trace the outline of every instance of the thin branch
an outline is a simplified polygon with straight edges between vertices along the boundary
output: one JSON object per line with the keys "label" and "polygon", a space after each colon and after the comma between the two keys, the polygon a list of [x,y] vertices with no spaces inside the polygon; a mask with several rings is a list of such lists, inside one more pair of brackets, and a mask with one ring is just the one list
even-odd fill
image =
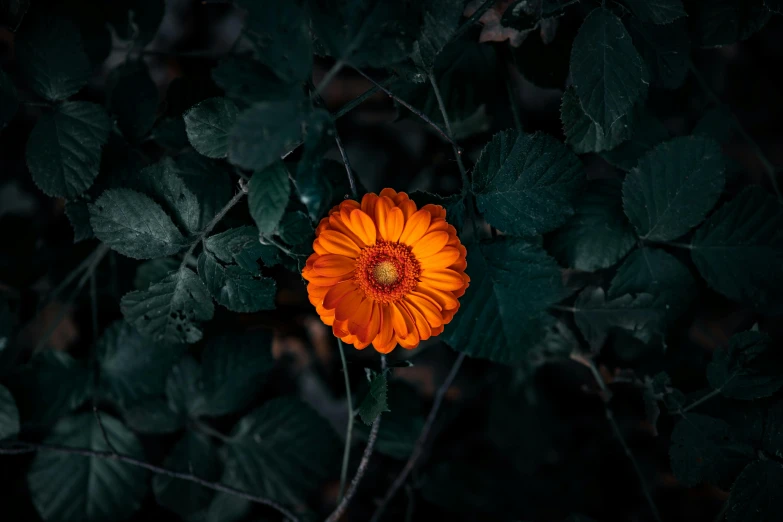
{"label": "thin branch", "polygon": [[340,479],[340,484],[338,500],[342,500],[347,478],[347,472],[348,468],[355,416],[347,364],[342,340],[338,337],[338,346],[343,372],[347,399],[348,415],[348,419],[346,435]]}
{"label": "thin branch", "polygon": [[497,0],[486,0],[473,14],[470,18],[459,27],[451,37],[450,41],[453,41],[460,37],[482,17],[485,12],[495,4]]}
{"label": "thin branch", "polygon": [[358,199],[358,193],[355,181],[346,152],[339,134],[336,129],[334,129],[335,135],[335,140],[343,161],[347,174],[350,186],[354,199]]}
{"label": "thin branch", "polygon": [[374,80],[358,68],[355,68],[356,71],[375,85],[379,87],[382,91],[412,112],[432,127],[446,140],[459,150],[459,148],[445,131],[422,112],[416,109],[393,93],[381,84]]}
{"label": "thin branch", "polygon": [[513,79],[512,79],[510,67],[506,65],[504,70],[505,82],[509,99],[511,106],[511,110],[515,127],[518,132],[523,132],[523,127],[521,123],[519,103],[515,92],[514,91]]}
{"label": "thin branch", "polygon": [[684,414],[705,402],[718,395],[723,391],[723,387],[719,387],[706,394],[700,398],[689,405],[681,409],[680,413]]}
{"label": "thin branch", "polygon": [[257,496],[235,488],[218,483],[208,481],[192,474],[174,471],[161,467],[153,465],[139,459],[116,453],[63,446],[28,442],[14,442],[12,447],[0,447],[0,455],[12,455],[42,451],[50,451],[88,457],[104,458],[121,462],[134,466],[146,469],[154,473],[195,483],[210,489],[239,497],[255,503],[266,505],[276,510],[293,522],[298,522],[297,516],[276,502],[266,498]]}
{"label": "thin branch", "polygon": [[217,213],[204,229],[203,231],[198,234],[183,257],[178,270],[181,270],[187,263],[189,258],[192,254],[197,246],[214,228],[225,216],[247,193],[243,188]]}
{"label": "thin branch", "polygon": [[192,424],[196,430],[215,438],[219,440],[224,443],[230,443],[234,441],[230,437],[215,429],[203,422],[196,422]]}
{"label": "thin branch", "polygon": [[451,140],[453,136],[446,108],[439,88],[433,73],[431,71],[428,76],[436,97],[446,128],[457,162],[461,175],[463,187],[462,188],[462,192],[463,196],[466,195],[470,185],[469,182],[467,172],[462,160],[462,150],[457,146],[455,142]]}
{"label": "thin branch", "polygon": [[395,480],[376,510],[372,517],[371,522],[378,522],[382,515],[388,504],[405,482],[408,476],[412,471],[423,453],[424,447],[446,392],[450,387],[454,380],[465,358],[465,354],[463,351],[454,362],[448,375],[436,392],[434,402],[412,452],[402,471]]}
{"label": "thin branch", "polygon": [[[336,111],[332,115],[333,120],[337,120],[374,95],[380,90],[380,86],[374,86],[369,89],[359,96],[346,103]],[[383,82],[380,84],[385,84],[390,83],[391,77]]]}
{"label": "thin branch", "polygon": [[329,84],[337,75],[342,69],[345,65],[345,62],[342,60],[337,60],[333,66],[328,70],[317,87],[313,95],[315,97],[321,96],[324,90]]}

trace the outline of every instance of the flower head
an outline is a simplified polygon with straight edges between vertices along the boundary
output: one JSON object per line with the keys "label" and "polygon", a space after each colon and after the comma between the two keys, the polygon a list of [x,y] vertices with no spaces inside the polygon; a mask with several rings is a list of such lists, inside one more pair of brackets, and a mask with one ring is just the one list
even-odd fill
{"label": "flower head", "polygon": [[415,348],[420,342],[442,332],[459,308],[458,298],[464,294],[470,280],[466,273],[466,250],[457,236],[455,228],[446,222],[446,210],[441,206],[429,204],[419,209],[406,193],[386,188],[378,195],[371,193],[363,196],[361,204],[350,199],[333,208],[317,227],[313,253],[308,259],[302,275],[308,282],[309,299],[325,324],[332,326],[334,335],[361,350],[371,344],[379,353],[389,353],[398,344],[407,349]]}

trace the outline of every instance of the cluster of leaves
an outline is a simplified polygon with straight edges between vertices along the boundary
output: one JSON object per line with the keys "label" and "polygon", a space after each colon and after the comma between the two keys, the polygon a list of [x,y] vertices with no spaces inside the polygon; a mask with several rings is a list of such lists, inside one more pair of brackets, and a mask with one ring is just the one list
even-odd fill
{"label": "cluster of leaves", "polygon": [[[672,136],[646,104],[651,91],[681,89],[691,66],[691,48],[732,44],[756,33],[781,6],[772,0],[731,1],[625,0],[594,5],[562,0],[516,0],[498,22],[522,44],[510,52],[521,73],[533,83],[563,90],[560,112],[564,141],[543,132],[491,128],[486,117],[479,67],[495,68],[496,47],[478,43],[460,0],[378,1],[237,2],[246,14],[240,43],[206,70],[211,85],[195,94],[174,83],[163,106],[142,50],[154,37],[164,12],[163,1],[118,2],[99,16],[73,20],[50,7],[27,11],[28,2],[3,3],[2,21],[14,31],[16,76],[0,71],[0,129],[22,111],[41,111],[25,144],[26,164],[33,181],[47,196],[63,198],[75,239],[100,245],[81,271],[89,275],[108,249],[137,262],[133,287],[117,304],[124,318],[107,326],[83,359],[48,349],[17,365],[12,308],[0,301],[0,438],[9,443],[33,433],[48,447],[70,447],[146,461],[141,437],[176,435],[163,467],[261,495],[281,505],[302,507],[337,469],[339,446],[332,426],[302,401],[289,396],[257,401],[273,362],[269,333],[205,335],[219,308],[245,314],[275,309],[279,272],[299,272],[311,250],[315,224],[352,189],[344,165],[325,156],[335,147],[337,114],[324,109],[323,87],[312,85],[314,56],[329,57],[325,86],[341,68],[372,69],[393,92],[460,141],[496,131],[474,154],[458,155],[458,164],[475,159],[461,191],[450,196],[413,192],[416,202],[442,204],[467,245],[470,285],[442,339],[455,351],[529,372],[544,362],[578,353],[593,358],[615,342],[638,344],[660,356],[670,328],[686,312],[698,288],[705,287],[763,317],[783,311],[783,205],[761,186],[728,191],[729,165],[709,120],[687,133]],[[672,433],[671,468],[684,486],[707,482],[730,488],[729,521],[768,520],[781,500],[777,485],[783,482],[781,370],[768,337],[758,331],[734,335],[726,352],[716,353],[706,375],[713,390],[690,405],[663,373],[646,381],[648,396],[682,417]],[[187,520],[239,520],[248,513],[250,502],[163,474],[149,478],[146,470],[112,459],[54,451],[39,451],[25,473],[34,508],[44,520],[119,520],[133,515],[151,487],[157,503]],[[425,419],[414,392],[368,370],[369,387],[355,414],[368,424],[384,415],[376,451],[396,460],[407,459]],[[578,30],[567,43],[568,74],[537,70],[525,56],[533,45],[562,53],[556,25],[565,16],[578,19]],[[89,84],[111,51],[112,40],[125,42],[125,60],[107,73],[104,91]],[[461,476],[448,467],[430,470],[424,495],[435,505],[446,482]],[[610,179],[587,179],[581,155],[599,158],[616,169]],[[720,394],[726,398],[711,416],[689,410]],[[218,421],[233,426],[228,436],[213,427]],[[87,403],[115,413],[94,415]],[[509,500],[510,517],[521,511]]]}

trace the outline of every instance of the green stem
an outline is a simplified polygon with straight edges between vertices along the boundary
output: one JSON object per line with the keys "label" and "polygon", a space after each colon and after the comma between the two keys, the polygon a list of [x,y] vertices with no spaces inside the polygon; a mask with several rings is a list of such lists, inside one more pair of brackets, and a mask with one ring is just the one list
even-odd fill
{"label": "green stem", "polygon": [[342,60],[337,60],[333,66],[328,70],[318,85],[314,94],[314,97],[321,96],[324,90],[328,85],[337,75],[342,69],[345,65],[345,62]]}
{"label": "green stem", "polygon": [[722,387],[719,387],[706,394],[686,407],[682,408],[681,413],[686,413],[696,407],[716,396],[722,392]]}
{"label": "green stem", "polygon": [[344,346],[342,340],[338,338],[338,345],[344,378],[347,399],[348,417],[347,430],[342,463],[338,501],[342,500],[347,478],[347,474],[349,461],[355,415],[354,414],[352,396],[348,371],[347,363],[344,351]]}
{"label": "green stem", "polygon": [[183,257],[179,269],[180,271],[188,262],[196,247],[214,228],[237,203],[246,195],[246,191],[243,189],[238,192],[214,217],[208,224],[200,234],[196,237]]}
{"label": "green stem", "polygon": [[444,122],[445,127],[454,152],[461,175],[463,187],[462,188],[462,193],[463,197],[466,195],[470,185],[469,184],[468,175],[462,160],[462,151],[452,139],[453,135],[450,124],[446,108],[439,88],[434,75],[431,71],[428,76],[436,97]]}

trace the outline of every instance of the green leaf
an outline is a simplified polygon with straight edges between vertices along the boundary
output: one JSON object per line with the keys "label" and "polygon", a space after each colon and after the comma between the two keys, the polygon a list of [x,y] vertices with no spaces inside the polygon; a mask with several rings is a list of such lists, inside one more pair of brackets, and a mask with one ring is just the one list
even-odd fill
{"label": "green leaf", "polygon": [[783,261],[783,206],[771,195],[756,186],[744,190],[732,200],[721,207],[696,231],[692,243],[691,255],[698,270],[710,287],[731,299],[761,307],[769,304],[781,295],[780,268]]}
{"label": "green leaf", "polygon": [[90,222],[89,204],[83,200],[75,200],[66,203],[64,211],[69,220],[74,233],[74,243],[75,243],[95,237]]}
{"label": "green leaf", "polygon": [[188,188],[197,196],[200,212],[198,231],[204,230],[211,221],[225,206],[234,194],[233,185],[231,178],[231,169],[223,162],[218,162],[207,158],[192,151],[187,151],[175,158],[175,162],[178,176],[183,180]]}
{"label": "green leaf", "polygon": [[394,0],[382,0],[371,2],[360,0],[308,0],[307,5],[313,29],[320,42],[332,57],[356,67],[370,66],[380,68],[403,61],[411,52],[415,40],[420,33],[422,10],[422,2],[401,2]]}
{"label": "green leaf", "polygon": [[185,122],[188,139],[193,148],[201,154],[210,158],[225,158],[228,154],[228,143],[229,135],[238,115],[238,109],[230,99],[217,97],[202,101],[184,113],[183,117]]}
{"label": "green leaf", "polygon": [[14,398],[8,390],[0,384],[0,440],[15,436],[19,433],[20,427],[19,413]]}
{"label": "green leaf", "polygon": [[30,6],[31,0],[4,0],[0,2],[0,26],[5,25],[12,31],[16,31]]}
{"label": "green leaf", "polygon": [[252,274],[258,274],[259,268],[257,261],[260,258],[265,266],[271,267],[279,263],[279,250],[274,245],[263,245],[259,243],[258,228],[250,226],[245,226],[230,229],[222,233],[211,236],[205,241],[206,249],[222,262],[228,264],[235,263]]}
{"label": "green leaf", "polygon": [[110,23],[114,26],[115,30],[122,39],[136,41],[137,45],[149,43],[155,36],[164,16],[165,10],[165,0],[116,0],[111,4],[114,9],[108,13]]}
{"label": "green leaf", "polygon": [[704,113],[694,127],[692,133],[710,138],[720,143],[725,144],[730,140],[735,130],[732,113],[729,107],[725,105],[718,105],[704,112]]}
{"label": "green leaf", "polygon": [[259,408],[241,419],[232,432],[231,442],[224,446],[225,468],[222,482],[251,491],[279,502],[295,505],[302,503],[307,496],[324,485],[325,479],[338,476],[339,443],[329,423],[307,405],[291,396],[269,400]]}
{"label": "green leaf", "polygon": [[672,471],[683,486],[690,487],[706,482],[717,484],[729,483],[754,456],[753,447],[746,443],[737,441],[730,425],[722,420],[699,414],[689,413],[675,425],[671,439],[670,455]]}
{"label": "green leaf", "polygon": [[180,261],[171,257],[166,257],[149,260],[141,264],[137,268],[133,283],[135,289],[140,290],[146,290],[151,284],[156,283],[165,277],[169,273],[177,269],[180,265]]}
{"label": "green leaf", "polygon": [[198,258],[198,269],[199,275],[209,291],[218,303],[232,311],[242,313],[249,313],[264,310],[270,310],[275,308],[276,283],[274,279],[250,273],[237,265],[224,265],[211,254],[204,252]]}
{"label": "green leaf", "polygon": [[642,238],[655,241],[664,241],[676,239],[701,222],[716,203],[723,189],[725,181],[725,168],[720,147],[715,141],[701,137],[692,136],[676,138],[659,145],[643,157],[635,169],[629,173],[623,184],[623,203],[626,214]]}
{"label": "green leaf", "polygon": [[192,234],[198,233],[202,227],[201,211],[198,198],[179,175],[178,170],[172,159],[167,156],[161,161],[145,168],[140,172],[134,184],[136,189],[151,197],[166,210],[168,214],[172,215],[177,224],[181,228]]}
{"label": "green leaf", "polygon": [[457,28],[462,17],[463,7],[460,3],[449,0],[432,0],[424,4],[424,20],[420,35],[413,45],[412,58],[415,64],[426,72],[431,72],[434,67],[436,59],[441,52],[451,40],[453,35]]}
{"label": "green leaf", "polygon": [[173,433],[185,427],[185,419],[170,408],[166,400],[162,398],[153,398],[135,404],[124,410],[123,415],[125,421],[128,426],[135,431],[146,434]]}
{"label": "green leaf", "polygon": [[169,371],[181,354],[181,350],[177,347],[156,345],[140,335],[135,328],[124,321],[115,321],[103,333],[96,346],[96,353],[99,365],[99,387],[102,392],[121,404],[130,404],[162,394]]}
{"label": "green leaf", "polygon": [[444,332],[444,340],[454,349],[474,357],[505,363],[519,362],[527,358],[526,350],[544,335],[544,326],[554,320],[545,314],[547,308],[564,298],[568,292],[562,285],[560,269],[557,264],[540,246],[520,239],[502,237],[488,242],[467,245],[467,272],[471,279],[470,285],[461,300],[461,308]]}
{"label": "green leaf", "polygon": [[656,24],[668,24],[687,15],[681,0],[623,0],[638,18],[644,22],[650,22]]}
{"label": "green leaf", "polygon": [[295,147],[301,139],[303,129],[322,109],[315,111],[309,106],[298,100],[288,100],[274,103],[264,102],[255,104],[238,116],[229,138],[228,160],[233,164],[249,170],[260,170],[270,166]]}
{"label": "green leaf", "polygon": [[646,293],[640,293],[635,296],[627,294],[607,302],[604,290],[597,287],[591,287],[582,291],[574,304],[574,318],[578,327],[593,350],[597,352],[602,347],[611,331],[616,329],[623,330],[646,344],[660,331],[660,323],[662,315],[655,305],[653,296]]}
{"label": "green leaf", "polygon": [[305,244],[309,251],[312,247],[312,242],[314,239],[314,229],[310,220],[304,212],[298,211],[285,213],[280,222],[277,233],[282,240],[290,245],[300,245]]}
{"label": "green leaf", "polygon": [[633,116],[631,112],[621,117],[617,124],[611,126],[608,136],[602,128],[587,116],[583,109],[573,86],[569,86],[564,92],[561,107],[561,119],[566,137],[566,142],[578,154],[608,150],[615,148],[632,135],[632,128],[629,124]]}
{"label": "green leaf", "polygon": [[764,522],[774,519],[783,509],[783,495],[779,486],[783,480],[783,466],[778,462],[767,460],[757,460],[747,465],[732,486],[728,502],[728,510],[726,514],[728,522]]}
{"label": "green leaf", "polygon": [[459,234],[464,226],[467,212],[464,199],[461,194],[454,194],[446,197],[424,191],[414,191],[409,196],[417,204],[418,209],[428,204],[432,204],[442,206],[446,211],[446,219],[450,224],[454,226]]}
{"label": "green leaf", "polygon": [[658,119],[646,110],[642,110],[635,122],[633,128],[633,134],[630,139],[621,144],[613,150],[601,152],[601,157],[612,165],[628,172],[636,166],[640,158],[652,148],[662,142],[670,138],[668,131]]}
{"label": "green leaf", "polygon": [[35,20],[29,20],[17,34],[15,41],[15,57],[21,73],[34,92],[44,98],[52,101],[63,100],[79,91],[87,82],[91,74],[91,67],[88,56],[83,52],[79,29],[66,17],[52,14]]}
{"label": "green leaf", "polygon": [[682,86],[688,74],[690,65],[690,44],[687,23],[684,19],[665,25],[658,25],[643,22],[636,18],[631,18],[628,23],[628,29],[652,77],[652,85],[666,89],[676,89]]}
{"label": "green leaf", "polygon": [[[80,522],[129,519],[140,507],[147,491],[147,471],[137,466],[130,466],[118,460],[99,457],[90,457],[54,451],[41,451],[36,454],[27,475],[27,481],[33,504],[43,520],[51,520]],[[143,448],[135,436],[116,419],[108,415],[102,415],[102,423],[111,446],[107,445],[100,427],[91,413],[86,413],[66,418],[59,422],[43,443],[100,452],[115,451],[122,455],[141,460],[145,459]]]}
{"label": "green leaf", "polygon": [[238,412],[252,403],[265,384],[266,377],[275,365],[271,350],[272,336],[266,331],[257,330],[243,334],[225,335],[211,339],[202,355],[202,372],[203,392],[206,402],[200,413],[205,415],[218,416]]}
{"label": "green leaf", "polygon": [[[398,460],[407,460],[411,455],[425,422],[420,398],[418,392],[410,385],[400,380],[390,380],[388,384],[387,401],[389,409],[385,412],[378,433],[375,447],[377,452]],[[370,427],[358,424],[353,427],[361,440],[366,440],[370,432]]]}
{"label": "green leaf", "polygon": [[158,90],[143,62],[121,66],[118,70],[112,72],[112,76],[109,80],[110,86],[107,93],[108,105],[111,113],[115,115],[117,124],[125,137],[132,142],[138,142],[148,134],[155,121],[159,100]]}
{"label": "green leaf", "polygon": [[596,8],[588,16],[579,30],[573,44],[570,63],[574,87],[585,113],[606,132],[612,133],[614,125],[621,124],[622,117],[630,113],[635,104],[640,100],[644,99],[647,93],[647,73],[643,60],[634,47],[630,37],[619,18],[606,9]]}
{"label": "green leaf", "polygon": [[101,156],[101,148],[107,141],[110,129],[110,123],[106,114],[100,106],[89,102],[64,102],[54,110],[43,115],[37,122],[28,139],[26,150],[27,165],[36,184],[47,195],[71,198],[80,194],[91,186],[98,174]]}
{"label": "green leaf", "polygon": [[[218,480],[220,475],[220,464],[216,449],[209,439],[201,434],[187,431],[183,437],[175,444],[163,463],[163,467],[172,471],[192,474],[202,479],[213,482]],[[185,519],[197,515],[208,507],[214,495],[214,490],[206,488],[191,481],[187,481],[161,474],[153,476],[152,487],[157,502]]]}
{"label": "green leaf", "polygon": [[152,130],[150,137],[163,147],[176,151],[180,151],[189,144],[184,120],[178,117],[168,117],[162,118]]}
{"label": "green leaf", "polygon": [[576,205],[575,213],[557,233],[552,244],[552,249],[555,256],[562,264],[579,270],[592,271],[612,266],[630,251],[637,241],[632,228],[622,211],[621,184],[616,180],[596,180],[588,183],[588,188]]}
{"label": "green leaf", "polygon": [[175,254],[187,246],[186,240],[163,209],[149,197],[130,189],[119,188],[106,190],[90,207],[91,223],[96,237],[114,250],[126,256],[136,259],[146,259],[171,255]]}
{"label": "green leaf", "polygon": [[733,0],[710,0],[712,1],[697,2],[691,7],[692,11],[689,15],[695,30],[696,43],[703,47],[716,47],[733,44],[747,39],[762,28],[772,15],[763,0],[744,0],[740,2]]}
{"label": "green leaf", "polygon": [[509,234],[525,236],[548,232],[563,224],[573,212],[572,204],[583,187],[585,176],[579,159],[561,143],[548,135],[537,133],[532,135],[522,134],[515,131],[505,131],[495,135],[490,143],[484,147],[473,171],[473,188],[479,209],[490,224]]}
{"label": "green leaf", "polygon": [[766,417],[762,423],[763,427],[763,437],[762,442],[763,450],[779,458],[783,456],[783,401],[778,400],[777,403],[768,409]]}
{"label": "green leaf", "polygon": [[373,424],[378,417],[384,412],[390,411],[387,402],[387,381],[385,372],[374,373],[367,369],[368,379],[370,379],[369,391],[359,405],[357,412],[362,421],[367,425]]}
{"label": "green leaf", "polygon": [[18,105],[18,101],[17,92],[15,87],[7,75],[0,68],[0,130],[4,128],[13,118],[16,113]]}
{"label": "green leaf", "polygon": [[198,277],[189,268],[181,267],[177,271],[171,272],[163,279],[144,290],[130,292],[123,297],[120,303],[123,315],[131,323],[143,334],[156,340],[173,344],[194,343],[201,339],[202,333],[198,326],[200,322],[210,320],[214,313],[214,306],[208,291]]}
{"label": "green leaf", "polygon": [[752,400],[771,396],[783,387],[783,365],[770,346],[771,341],[768,335],[760,332],[747,331],[732,335],[727,350],[719,349],[714,350],[713,359],[707,368],[707,379],[712,387],[721,391],[724,396],[742,400]]}
{"label": "green leaf", "polygon": [[248,184],[248,204],[251,215],[256,223],[261,236],[272,236],[276,231],[287,206],[291,190],[288,170],[282,162],[278,161],[266,168],[255,173]]}
{"label": "green leaf", "polygon": [[221,59],[218,65],[212,72],[212,80],[224,91],[225,96],[244,106],[266,101],[280,101],[288,99],[297,93],[296,89],[286,82],[281,80],[273,71],[263,64],[247,56],[240,56],[230,55]]}
{"label": "green leaf", "polygon": [[197,419],[202,413],[205,407],[206,399],[203,391],[202,374],[201,367],[191,355],[186,355],[171,369],[166,382],[166,394],[170,410],[184,419]]}

